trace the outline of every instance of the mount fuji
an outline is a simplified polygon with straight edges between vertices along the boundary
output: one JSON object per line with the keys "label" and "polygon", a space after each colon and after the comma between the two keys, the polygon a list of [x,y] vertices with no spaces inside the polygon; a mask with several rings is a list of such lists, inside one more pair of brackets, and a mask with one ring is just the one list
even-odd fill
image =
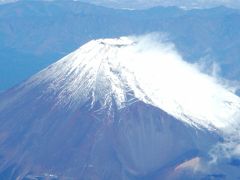
{"label": "mount fuji", "polygon": [[148,35],[143,37],[123,37],[115,39],[104,39],[92,40],[75,51],[33,76],[23,83],[5,92],[0,95],[0,179],[115,179],[191,179],[238,178],[240,174],[238,171],[239,143],[240,98],[233,93],[231,88],[222,84],[215,79],[202,73],[193,65],[185,62],[170,43],[161,43]]}

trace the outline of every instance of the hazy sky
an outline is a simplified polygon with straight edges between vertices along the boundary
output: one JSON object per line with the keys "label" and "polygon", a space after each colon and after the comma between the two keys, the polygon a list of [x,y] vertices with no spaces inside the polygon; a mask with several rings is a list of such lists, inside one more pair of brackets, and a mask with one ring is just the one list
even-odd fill
{"label": "hazy sky", "polygon": [[0,4],[3,4],[17,1],[18,0],[0,0]]}

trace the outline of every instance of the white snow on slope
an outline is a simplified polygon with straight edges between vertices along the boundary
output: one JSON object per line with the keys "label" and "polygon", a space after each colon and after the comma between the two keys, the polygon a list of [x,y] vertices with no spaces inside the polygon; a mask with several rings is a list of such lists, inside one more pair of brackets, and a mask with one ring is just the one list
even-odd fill
{"label": "white snow on slope", "polygon": [[154,106],[158,107],[177,118],[191,125],[201,128],[215,129],[227,132],[231,128],[235,127],[240,119],[240,98],[224,87],[213,78],[200,72],[192,65],[184,61],[171,44],[161,43],[148,37],[124,37],[117,39],[105,39],[93,40],[36,75],[25,83],[26,87],[35,86],[42,83],[46,83],[48,88],[45,93],[57,94],[58,104],[66,104],[71,108],[78,104],[86,101],[91,92],[95,100],[99,100],[104,104],[111,102],[113,96],[116,100],[119,108],[123,108],[126,104],[128,93],[133,92],[136,98]]}

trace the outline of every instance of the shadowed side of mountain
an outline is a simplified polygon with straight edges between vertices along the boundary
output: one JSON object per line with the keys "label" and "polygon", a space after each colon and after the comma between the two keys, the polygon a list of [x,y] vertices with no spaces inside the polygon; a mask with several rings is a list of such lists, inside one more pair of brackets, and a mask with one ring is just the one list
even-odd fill
{"label": "shadowed side of mountain", "polygon": [[[111,106],[103,107],[97,101],[93,107],[91,95],[87,102],[73,111],[62,108],[53,108],[54,99],[46,97],[37,100],[35,90],[26,97],[21,97],[21,100],[14,101],[14,106],[2,108],[0,118],[1,124],[0,153],[2,158],[0,166],[1,172],[1,177],[8,179],[19,177],[32,176],[44,176],[44,174],[53,174],[60,178],[68,177],[71,178],[80,177],[86,179],[90,178],[109,179],[122,178],[127,175],[130,179],[152,176],[152,173],[161,172],[163,169],[173,167],[186,160],[198,156],[204,157],[207,155],[206,150],[210,148],[215,142],[220,140],[218,136],[203,130],[196,129],[178,120],[157,108],[138,101],[120,110],[116,106],[113,99]],[[31,101],[34,96],[35,100]]]}

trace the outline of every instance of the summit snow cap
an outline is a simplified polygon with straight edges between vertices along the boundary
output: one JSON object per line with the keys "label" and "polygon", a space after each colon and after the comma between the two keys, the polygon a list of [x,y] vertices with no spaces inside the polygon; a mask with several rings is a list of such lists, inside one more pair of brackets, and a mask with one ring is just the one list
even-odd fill
{"label": "summit snow cap", "polygon": [[204,128],[228,132],[239,123],[240,111],[240,98],[222,85],[218,83],[216,79],[200,72],[195,66],[184,61],[175,48],[173,44],[164,42],[158,37],[150,35],[139,37],[123,37],[116,39],[105,39],[93,40],[36,75],[24,84],[25,87],[31,87],[41,83],[47,84],[48,89],[45,93],[51,92],[57,96],[58,104],[65,104],[72,108],[88,100],[90,93],[94,101],[98,101],[107,106],[114,98],[119,109],[122,108],[135,101],[140,100],[157,107],[165,111],[178,119],[198,128]]}

